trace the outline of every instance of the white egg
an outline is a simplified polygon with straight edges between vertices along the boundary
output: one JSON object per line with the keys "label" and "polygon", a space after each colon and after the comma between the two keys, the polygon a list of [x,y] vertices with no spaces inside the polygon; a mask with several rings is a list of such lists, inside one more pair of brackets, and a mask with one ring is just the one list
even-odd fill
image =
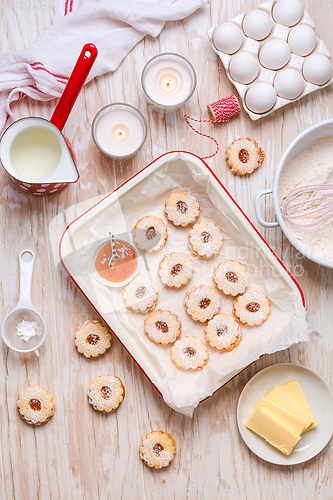
{"label": "white egg", "polygon": [[243,84],[248,84],[252,82],[257,76],[259,72],[259,66],[257,58],[251,53],[246,51],[240,51],[231,58],[229,65],[229,71],[230,75],[234,80]]}
{"label": "white egg", "polygon": [[285,68],[277,73],[274,80],[274,86],[276,90],[278,96],[287,99],[291,100],[295,99],[300,96],[304,88],[305,83],[303,78],[300,72],[294,69],[290,68]]}
{"label": "white egg", "polygon": [[303,16],[304,10],[303,6],[299,0],[279,0],[273,5],[272,15],[275,22],[289,27],[293,26],[299,22]]}
{"label": "white egg", "polygon": [[213,42],[217,50],[219,50],[227,54],[233,54],[239,50],[243,42],[243,35],[241,29],[235,23],[231,22],[226,22],[216,27],[213,33]]}
{"label": "white egg", "polygon": [[317,38],[314,29],[309,26],[310,25],[301,24],[291,29],[288,38],[288,43],[291,49],[291,52],[297,55],[302,56],[307,56],[313,51],[316,46],[317,42]]}
{"label": "white egg", "polygon": [[279,69],[286,65],[289,60],[291,55],[291,51],[288,43],[280,39],[273,39],[263,44],[259,54],[259,58],[261,65],[268,69],[275,70]]}
{"label": "white egg", "polygon": [[259,82],[250,87],[246,94],[245,99],[245,103],[249,110],[255,113],[260,114],[266,113],[268,111],[275,105],[277,98],[276,90],[274,88],[271,84],[264,82]]}
{"label": "white egg", "polygon": [[248,13],[244,18],[242,27],[245,35],[253,39],[260,41],[267,37],[270,33],[272,29],[272,21],[270,16],[264,10],[257,9]]}
{"label": "white egg", "polygon": [[316,85],[323,85],[328,82],[332,74],[332,64],[330,59],[324,55],[319,53],[314,53],[316,54],[312,54],[305,59],[302,70],[305,80]]}

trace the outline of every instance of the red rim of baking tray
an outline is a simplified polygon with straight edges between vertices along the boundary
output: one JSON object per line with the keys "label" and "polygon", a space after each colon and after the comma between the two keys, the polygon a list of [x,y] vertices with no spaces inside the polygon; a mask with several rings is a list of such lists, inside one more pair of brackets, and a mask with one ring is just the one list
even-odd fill
{"label": "red rim of baking tray", "polygon": [[[59,244],[59,254],[61,262],[66,272],[82,293],[90,304],[107,325],[110,330],[115,336],[143,373],[161,396],[164,396],[152,381],[148,375],[134,357],[128,350],[111,327],[104,319],[80,287],[68,270],[63,261],[61,253],[61,244],[65,234],[74,223],[96,206],[110,196],[124,185],[165,155],[176,153],[183,153],[188,154],[197,158],[203,163],[222,188],[245,218],[279,263],[287,273],[294,283],[299,291],[302,300],[303,306],[305,305],[304,296],[301,287],[281,261],[247,216],[228,191],[216,175],[202,158],[195,154],[187,151],[171,151],[163,154],[155,159],[111,192],[71,222],[66,228],[61,237]],[[257,360],[254,361],[242,369],[224,384],[213,392],[211,396],[208,396],[199,402],[201,403],[210,397],[250,366]]]}

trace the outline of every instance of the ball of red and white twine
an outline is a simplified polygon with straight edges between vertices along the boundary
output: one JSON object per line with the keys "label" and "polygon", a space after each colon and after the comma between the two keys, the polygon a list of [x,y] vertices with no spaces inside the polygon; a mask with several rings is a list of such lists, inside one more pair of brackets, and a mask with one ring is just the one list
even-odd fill
{"label": "ball of red and white twine", "polygon": [[207,105],[208,112],[211,119],[209,120],[200,120],[193,118],[188,115],[184,115],[185,120],[192,130],[193,130],[200,135],[208,138],[215,142],[216,146],[216,151],[212,154],[207,156],[203,156],[202,159],[210,158],[214,156],[218,153],[219,149],[219,144],[215,138],[198,130],[191,125],[190,120],[200,123],[219,123],[226,122],[233,116],[239,113],[241,109],[237,98],[233,95],[226,98],[223,98],[211,104]]}

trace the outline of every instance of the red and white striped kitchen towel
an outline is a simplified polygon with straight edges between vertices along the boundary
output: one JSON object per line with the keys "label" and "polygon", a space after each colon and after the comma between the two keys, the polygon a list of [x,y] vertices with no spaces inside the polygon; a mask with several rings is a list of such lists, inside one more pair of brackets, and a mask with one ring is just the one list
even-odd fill
{"label": "red and white striped kitchen towel", "polygon": [[55,0],[55,13],[53,24],[48,28],[25,50],[0,54],[0,132],[14,120],[9,103],[26,95],[37,100],[46,101],[60,96],[84,44],[89,43],[95,44],[99,54],[89,75],[87,81],[99,75],[115,70],[132,48],[148,34],[155,38],[160,32],[166,21],[179,20],[188,16],[210,1],[208,0]]}

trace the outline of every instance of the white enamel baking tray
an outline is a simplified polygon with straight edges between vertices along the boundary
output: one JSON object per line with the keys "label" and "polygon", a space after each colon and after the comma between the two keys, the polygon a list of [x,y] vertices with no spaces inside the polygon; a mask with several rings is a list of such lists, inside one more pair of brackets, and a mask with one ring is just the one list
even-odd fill
{"label": "white enamel baking tray", "polygon": [[[209,193],[215,203],[233,222],[237,227],[249,236],[254,246],[259,249],[264,259],[279,273],[286,290],[300,295],[301,300],[304,305],[304,299],[300,287],[255,228],[251,222],[206,163],[200,157],[188,152],[169,152],[156,159],[150,164],[71,223],[66,229],[61,239],[59,250],[62,264],[69,275],[114,334],[160,393],[160,387],[162,376],[158,364],[152,355],[139,340],[134,338],[111,310],[116,308],[116,304],[111,304],[94,284],[78,267],[77,256],[86,241],[93,237],[90,228],[93,222],[102,212],[118,202],[122,196],[139,194],[147,182],[156,174],[164,174],[167,163],[180,153],[196,172],[209,177]],[[234,371],[226,376],[214,375],[214,392],[220,388],[246,367],[245,365],[242,369]]]}

